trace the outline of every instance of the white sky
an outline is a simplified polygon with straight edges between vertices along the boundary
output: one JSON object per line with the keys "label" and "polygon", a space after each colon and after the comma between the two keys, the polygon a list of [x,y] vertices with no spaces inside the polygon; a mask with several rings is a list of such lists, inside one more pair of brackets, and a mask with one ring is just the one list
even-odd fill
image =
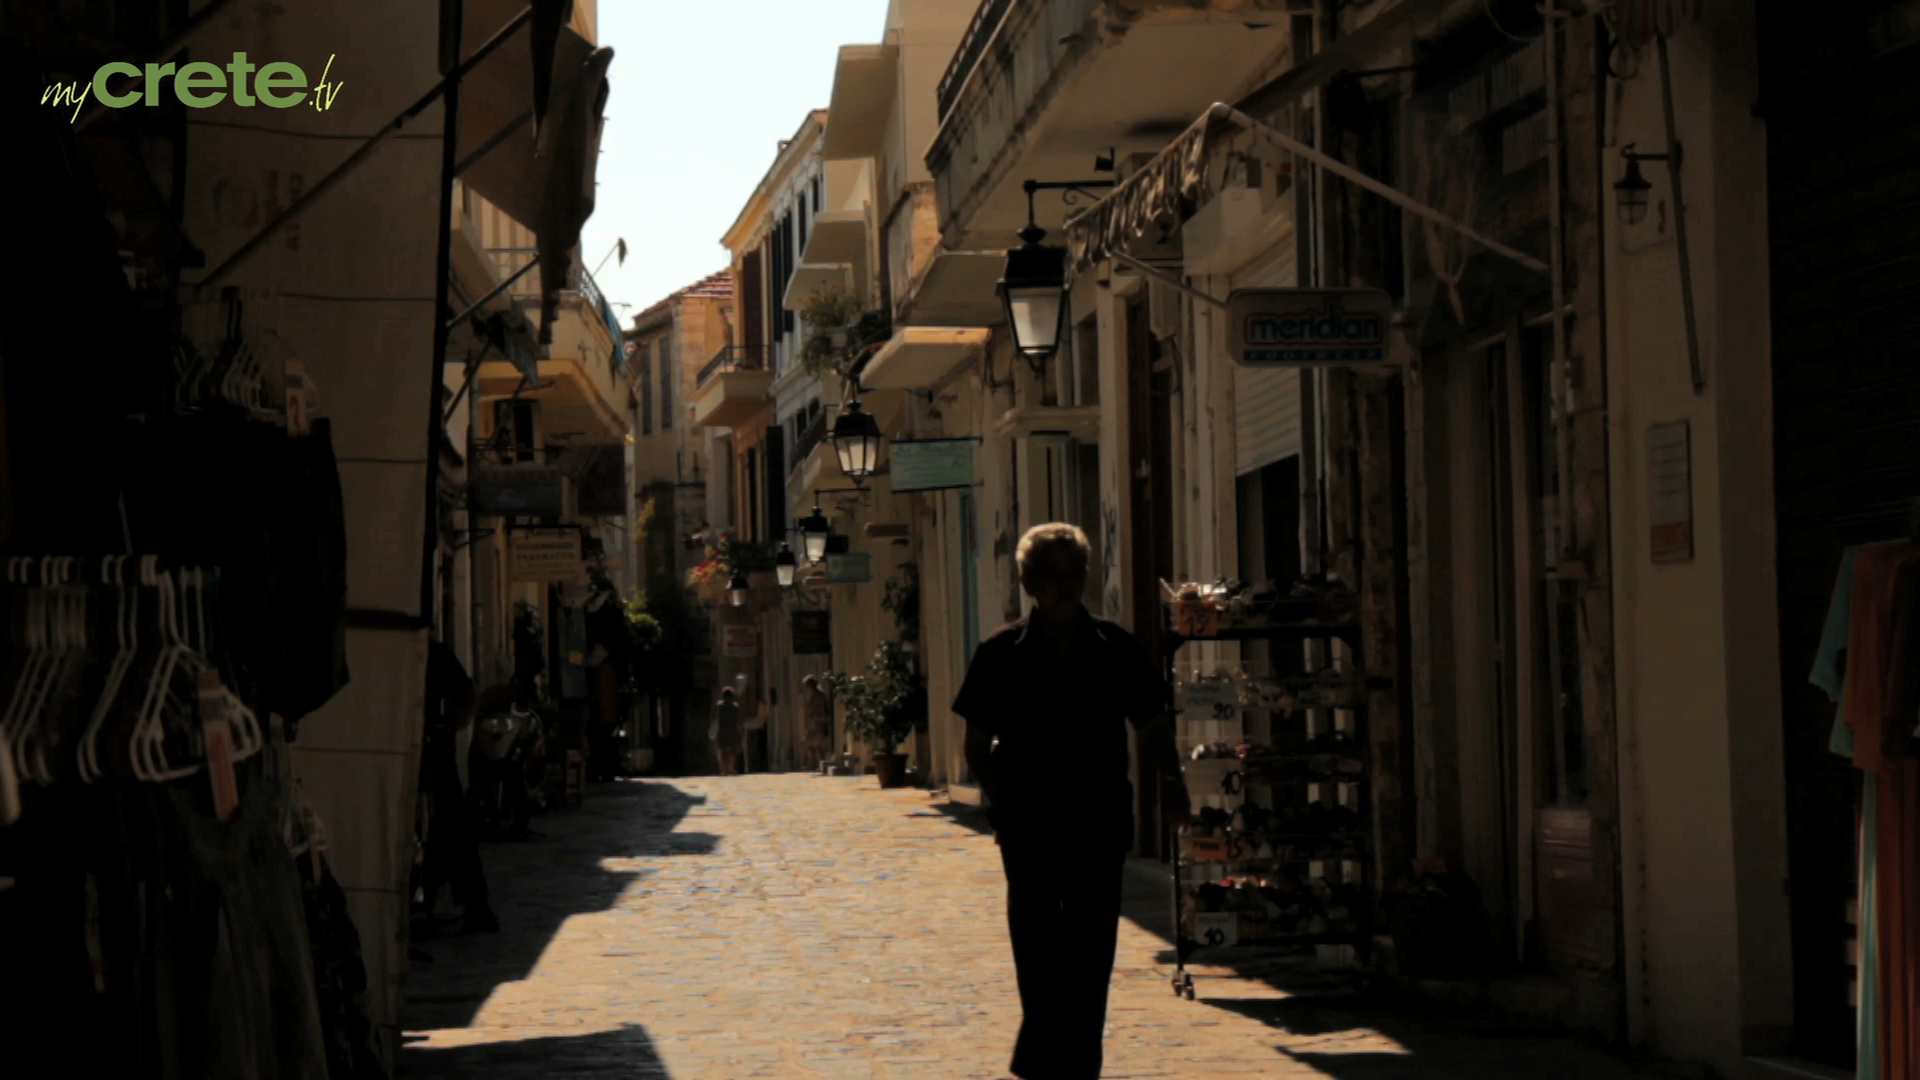
{"label": "white sky", "polygon": [[[641,310],[682,287],[727,266],[720,240],[774,159],[778,141],[791,136],[810,109],[827,107],[839,45],[877,43],[883,35],[888,0],[735,0],[729,3],[664,3],[657,0],[601,0],[598,40],[614,49],[594,214],[583,230],[580,255],[611,303],[624,326]],[[619,238],[626,239],[630,253],[623,268],[613,259],[595,271]]]}

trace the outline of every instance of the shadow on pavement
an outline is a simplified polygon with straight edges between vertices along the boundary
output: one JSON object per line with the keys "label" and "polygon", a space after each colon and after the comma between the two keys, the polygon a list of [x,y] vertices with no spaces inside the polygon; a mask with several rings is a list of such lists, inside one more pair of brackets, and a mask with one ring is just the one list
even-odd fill
{"label": "shadow on pavement", "polygon": [[[1630,1062],[1575,1038],[1541,1030],[1497,1027],[1463,1009],[1450,1009],[1432,1001],[1361,988],[1353,978],[1315,971],[1311,957],[1250,958],[1232,965],[1233,976],[1215,977],[1196,973],[1195,1023],[1205,1025],[1214,1010],[1225,1010],[1261,1022],[1274,1031],[1277,1058],[1313,1069],[1333,1080],[1494,1080],[1549,1077],[1559,1080],[1614,1080],[1646,1074]],[[1136,859],[1125,878],[1122,916],[1168,945],[1153,957],[1170,975],[1175,962],[1170,876],[1164,863]]]}
{"label": "shadow on pavement", "polygon": [[535,819],[536,831],[544,821],[565,822],[529,841],[482,844],[481,859],[501,931],[491,934],[442,936],[414,942],[416,958],[409,976],[403,1026],[409,1032],[468,1027],[497,985],[525,979],[563,923],[572,916],[610,909],[627,887],[644,876],[644,871],[607,869],[606,861],[630,858],[713,854],[719,839],[710,834],[673,831],[705,798],[687,795],[667,783],[621,781],[591,786],[584,804]]}
{"label": "shadow on pavement", "polygon": [[479,1076],[492,1080],[578,1076],[632,1078],[636,1080],[664,1080],[670,1075],[643,1026],[629,1025],[619,1031],[477,1044],[429,1050],[412,1044],[402,1052],[406,1080],[468,1080]]}
{"label": "shadow on pavement", "polygon": [[983,835],[989,835],[993,832],[985,810],[979,807],[967,804],[948,802],[933,803],[930,811],[918,811],[909,816],[929,817],[936,816],[943,817]]}

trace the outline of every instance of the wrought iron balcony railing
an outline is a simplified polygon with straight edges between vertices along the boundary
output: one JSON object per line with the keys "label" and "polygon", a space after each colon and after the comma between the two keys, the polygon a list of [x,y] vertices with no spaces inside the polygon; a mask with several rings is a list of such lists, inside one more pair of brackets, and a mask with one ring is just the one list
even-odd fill
{"label": "wrought iron balcony railing", "polygon": [[725,373],[736,371],[759,371],[766,370],[767,349],[763,346],[728,345],[721,350],[698,372],[697,385],[704,388],[713,378]]}
{"label": "wrought iron balcony railing", "polygon": [[938,84],[936,94],[939,121],[944,122],[973,70],[977,67],[994,35],[1012,7],[1012,0],[982,0],[971,23],[958,44],[949,66]]}

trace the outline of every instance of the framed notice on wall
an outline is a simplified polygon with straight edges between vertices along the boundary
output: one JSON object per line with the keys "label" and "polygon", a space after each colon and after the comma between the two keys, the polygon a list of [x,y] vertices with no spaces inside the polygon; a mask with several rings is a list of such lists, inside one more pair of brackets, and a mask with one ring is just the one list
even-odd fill
{"label": "framed notice on wall", "polygon": [[759,652],[759,643],[758,628],[750,625],[728,625],[723,628],[723,656],[730,658],[755,658]]}
{"label": "framed notice on wall", "polygon": [[1689,421],[1652,425],[1648,430],[1647,456],[1650,541],[1651,559],[1654,564],[1690,563],[1694,556],[1693,511],[1691,500],[1690,435]]}
{"label": "framed notice on wall", "polygon": [[831,653],[831,612],[824,610],[815,611],[797,610],[792,613],[792,651],[794,655],[827,655]]}
{"label": "framed notice on wall", "polygon": [[511,548],[513,579],[517,582],[547,583],[580,581],[585,577],[582,538],[578,532],[547,534],[518,534],[511,539]]}

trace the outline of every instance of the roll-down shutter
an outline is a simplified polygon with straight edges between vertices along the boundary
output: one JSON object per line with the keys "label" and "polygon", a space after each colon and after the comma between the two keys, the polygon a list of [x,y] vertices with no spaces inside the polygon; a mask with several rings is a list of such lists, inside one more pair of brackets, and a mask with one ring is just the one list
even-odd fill
{"label": "roll-down shutter", "polygon": [[[1234,403],[1236,475],[1243,475],[1300,452],[1299,371],[1291,369],[1256,369],[1234,366]],[[1291,241],[1281,244],[1274,254],[1247,267],[1231,277],[1232,288],[1284,288],[1296,285],[1294,250]]]}

